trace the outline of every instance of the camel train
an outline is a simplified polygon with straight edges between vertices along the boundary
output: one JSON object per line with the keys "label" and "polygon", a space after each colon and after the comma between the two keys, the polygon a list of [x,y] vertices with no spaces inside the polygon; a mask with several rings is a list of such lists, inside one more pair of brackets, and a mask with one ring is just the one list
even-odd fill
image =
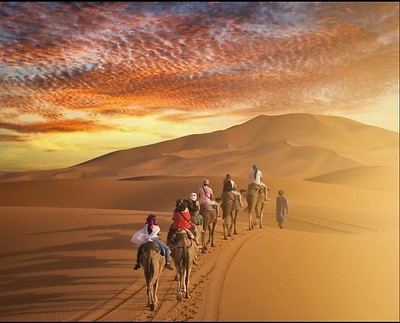
{"label": "camel train", "polygon": [[[197,253],[197,247],[192,239],[189,238],[186,230],[177,230],[174,241],[168,241],[168,245],[176,268],[177,292],[177,299],[179,303],[185,298],[190,299],[190,277],[193,264],[195,264]],[[165,258],[162,254],[158,243],[151,241],[144,245],[143,254],[139,260],[143,268],[147,286],[148,304],[149,308],[153,311],[158,305],[157,291],[160,277],[165,264]],[[263,214],[265,201],[267,200],[267,190],[263,190],[258,184],[250,183],[247,190],[240,190],[241,195],[246,198],[247,206],[245,210],[248,214],[249,226],[249,230],[253,230],[258,226],[263,229]],[[239,209],[239,202],[231,192],[223,192],[220,203],[223,214],[223,235],[225,240],[233,234],[237,234],[236,222]],[[214,247],[214,241],[215,229],[217,222],[217,214],[215,208],[201,206],[200,213],[203,217],[203,232],[201,236],[201,249],[204,254],[209,246]],[[253,221],[253,213],[255,213],[255,218]]]}

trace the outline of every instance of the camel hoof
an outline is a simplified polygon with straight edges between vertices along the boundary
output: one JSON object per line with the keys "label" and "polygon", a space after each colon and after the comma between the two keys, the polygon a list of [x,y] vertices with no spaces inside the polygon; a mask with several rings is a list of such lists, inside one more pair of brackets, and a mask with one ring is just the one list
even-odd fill
{"label": "camel hoof", "polygon": [[155,304],[150,304],[150,310],[153,311],[155,310]]}

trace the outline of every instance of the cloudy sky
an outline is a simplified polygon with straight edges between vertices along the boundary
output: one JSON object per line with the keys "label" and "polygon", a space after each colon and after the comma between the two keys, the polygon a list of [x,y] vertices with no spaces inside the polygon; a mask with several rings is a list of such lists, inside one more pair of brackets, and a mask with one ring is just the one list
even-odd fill
{"label": "cloudy sky", "polygon": [[221,130],[246,121],[258,115],[272,115],[301,112],[343,116],[398,132],[399,60],[399,2],[291,2],[104,2],[0,2],[0,150],[0,171],[43,169],[67,167],[116,150],[131,148],[192,134]]}

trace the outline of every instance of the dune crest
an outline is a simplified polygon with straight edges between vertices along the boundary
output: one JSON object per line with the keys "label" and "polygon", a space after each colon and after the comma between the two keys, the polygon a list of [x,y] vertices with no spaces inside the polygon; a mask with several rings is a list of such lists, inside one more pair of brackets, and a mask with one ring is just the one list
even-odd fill
{"label": "dune crest", "polygon": [[[8,173],[0,175],[0,181],[15,181],[39,179],[76,178],[122,179],[129,177],[162,175],[166,174],[180,176],[194,176],[205,173],[209,176],[217,176],[225,172],[231,172],[239,176],[246,176],[250,166],[256,163],[263,167],[265,175],[295,178],[300,179],[318,176],[336,171],[362,166],[398,166],[398,156],[399,138],[396,132],[365,125],[346,118],[315,115],[300,113],[277,116],[260,116],[244,123],[227,129],[204,134],[191,135],[146,146],[112,152],[77,165],[57,170]],[[203,172],[206,163],[207,173]],[[293,167],[295,162],[298,167]]]}

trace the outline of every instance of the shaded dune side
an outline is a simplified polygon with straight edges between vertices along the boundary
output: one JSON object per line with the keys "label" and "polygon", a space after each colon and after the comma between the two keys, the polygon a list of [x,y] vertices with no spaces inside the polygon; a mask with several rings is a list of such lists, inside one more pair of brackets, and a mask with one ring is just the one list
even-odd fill
{"label": "shaded dune side", "polygon": [[[157,177],[152,177],[128,180],[122,180],[118,181],[98,179],[89,180],[75,179],[67,179],[13,182],[2,183],[0,187],[0,206],[52,207],[102,208],[111,209],[153,210],[165,212],[172,212],[177,198],[187,198],[192,191],[196,191],[201,184],[203,177]],[[211,182],[217,182],[217,179],[209,177]]]}
{"label": "shaded dune side", "polygon": [[397,167],[383,166],[364,166],[332,172],[317,176],[306,179],[306,180],[324,183],[334,184],[379,190],[398,192],[399,188],[399,171]]}

